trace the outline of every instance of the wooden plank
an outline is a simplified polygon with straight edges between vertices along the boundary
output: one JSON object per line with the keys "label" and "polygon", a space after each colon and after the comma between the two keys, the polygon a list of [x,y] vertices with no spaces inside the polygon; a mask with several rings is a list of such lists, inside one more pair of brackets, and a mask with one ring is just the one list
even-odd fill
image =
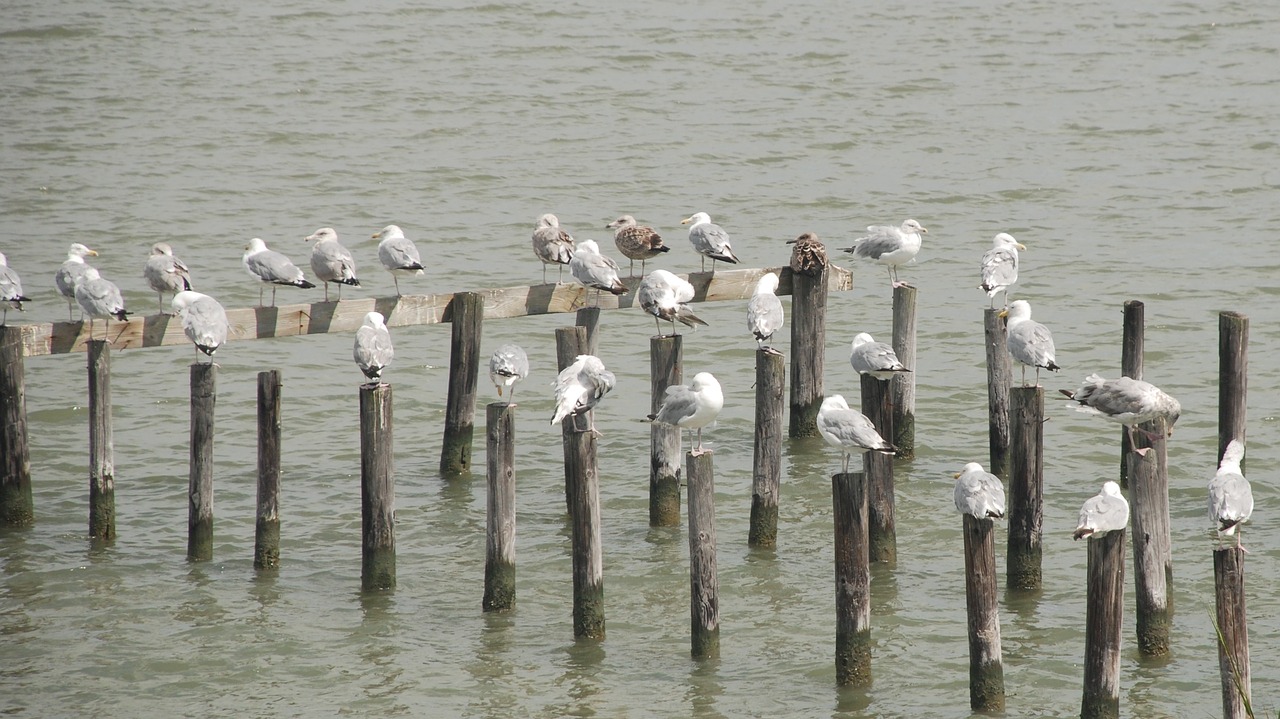
{"label": "wooden plank", "polygon": [[[450,306],[454,293],[396,296],[261,307],[227,309],[231,341],[275,338],[315,334],[356,332],[368,311],[382,312],[389,327],[432,324],[451,321]],[[577,284],[546,284],[477,290],[485,299],[484,320],[501,319],[532,315],[573,312],[585,306],[589,291]],[[739,301],[749,299],[759,278],[768,271],[780,275],[779,296],[792,293],[792,274],[789,267],[775,268],[754,268],[682,274],[695,288],[694,302]],[[109,346],[118,350],[187,344],[179,318],[157,314],[109,324]],[[77,321],[21,325],[24,358],[84,351],[89,338],[87,323]],[[852,289],[852,272],[831,264],[828,276],[828,291],[848,291]],[[633,307],[635,292],[622,296],[604,295],[599,300],[601,309],[625,309]]]}

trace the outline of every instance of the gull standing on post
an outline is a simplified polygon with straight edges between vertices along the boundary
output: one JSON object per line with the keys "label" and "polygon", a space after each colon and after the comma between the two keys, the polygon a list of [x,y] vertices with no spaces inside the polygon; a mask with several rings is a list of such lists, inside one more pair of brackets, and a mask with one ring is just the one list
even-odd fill
{"label": "gull standing on post", "polygon": [[84,314],[90,318],[90,340],[93,340],[93,317],[106,319],[107,332],[109,335],[109,320],[113,317],[121,321],[127,321],[128,317],[120,291],[114,283],[102,278],[96,268],[86,267],[77,284],[75,292],[76,299]]}
{"label": "gull standing on post", "polygon": [[702,428],[714,422],[724,405],[724,399],[721,386],[712,374],[705,372],[697,373],[689,385],[671,385],[666,388],[662,401],[656,413],[648,416],[649,420],[656,423],[697,430],[696,447],[690,452],[694,456],[699,456],[704,453],[701,440]]}
{"label": "gull standing on post", "polygon": [[143,269],[143,275],[151,289],[157,292],[159,311],[164,314],[163,294],[167,292],[175,294],[192,289],[188,267],[174,255],[169,244],[161,242],[153,245]]}
{"label": "gull standing on post", "polygon": [[1006,509],[1004,488],[999,478],[983,469],[982,465],[976,462],[970,462],[965,465],[961,472],[954,475],[955,481],[953,496],[956,509],[962,513],[970,515],[977,519],[1004,518]]}
{"label": "gull standing on post", "polygon": [[839,449],[842,455],[842,473],[848,473],[848,467],[852,451],[865,454],[870,450],[892,455],[897,450],[880,436],[870,419],[860,412],[849,407],[843,396],[838,394],[827,397],[823,402],[817,415],[816,422],[819,433],[828,444]]}
{"label": "gull standing on post", "polygon": [[[242,262],[249,275],[260,281],[263,286],[270,284],[272,289],[272,306],[275,307],[275,294],[277,285],[285,285],[308,289],[316,286],[312,283],[306,280],[302,271],[283,254],[268,249],[262,239],[254,237],[245,247],[246,251],[242,258]],[[260,287],[260,297],[259,306],[262,307],[263,287]]]}
{"label": "gull standing on post", "polygon": [[1244,455],[1244,444],[1234,438],[1226,447],[1217,472],[1208,484],[1208,505],[1209,519],[1214,525],[1220,542],[1223,535],[1236,536],[1236,547],[1244,551],[1241,538],[1240,526],[1250,518],[1254,505],[1250,483],[1242,474],[1240,465]]}
{"label": "gull standing on post", "polygon": [[[1074,392],[1063,390],[1058,391],[1075,402],[1074,408],[1079,412],[1095,415],[1125,426],[1130,435],[1131,444],[1135,444],[1133,434],[1136,425],[1161,417],[1168,421],[1170,437],[1180,414],[1180,402],[1148,382],[1125,377],[1107,381],[1095,372],[1086,377],[1079,389]],[[1148,448],[1133,450],[1144,457]],[[1156,438],[1151,433],[1140,429],[1147,437]]]}
{"label": "gull standing on post", "polygon": [[887,380],[898,374],[911,371],[901,363],[892,347],[888,343],[876,342],[869,333],[858,333],[851,343],[850,363],[858,374],[870,374],[879,380]]}
{"label": "gull standing on post", "polygon": [[579,242],[569,264],[571,273],[576,280],[588,289],[596,288],[596,303],[598,304],[600,291],[606,290],[615,295],[626,294],[629,290],[620,280],[618,272],[619,268],[614,260],[601,254],[595,241],[587,239]]}
{"label": "gull standing on post", "polygon": [[75,299],[76,286],[85,271],[89,267],[84,260],[85,256],[98,256],[98,252],[78,243],[73,243],[69,248],[67,258],[56,272],[54,278],[56,287],[61,295],[68,300],[69,320],[72,320],[72,304]]}
{"label": "gull standing on post", "polygon": [[705,212],[698,212],[680,222],[683,224],[690,224],[688,239],[694,248],[702,257],[702,271],[705,271],[705,258],[713,259],[712,273],[717,260],[736,264],[740,262],[733,252],[728,233],[721,227],[711,222],[710,216]]}
{"label": "gull standing on post", "polygon": [[685,304],[694,298],[695,290],[689,282],[668,271],[659,269],[652,272],[643,279],[637,290],[637,301],[642,310],[654,316],[656,325],[660,334],[660,325],[657,320],[666,320],[672,323],[672,336],[677,334],[675,324],[677,320],[688,326],[700,325],[707,326],[706,322],[697,317]]}
{"label": "gull standing on post", "polygon": [[[559,373],[555,382],[554,398],[556,407],[551,421],[552,425],[558,424],[566,417],[572,417],[573,430],[577,432],[588,431],[597,435],[601,434],[594,428],[594,416],[592,410],[615,385],[615,377],[596,356],[584,354],[577,356],[576,360]],[[577,418],[584,414],[589,414],[589,426],[587,430],[578,429]]]}
{"label": "gull standing on post", "polygon": [[396,225],[388,225],[378,232],[373,234],[371,238],[380,240],[378,254],[383,267],[392,275],[398,297],[402,296],[398,286],[398,275],[419,276],[424,275],[424,267],[421,263],[420,254],[414,243],[406,238],[401,228]]}
{"label": "gull standing on post", "polygon": [[334,228],[327,227],[318,229],[303,241],[314,241],[310,262],[314,275],[324,284],[325,301],[328,302],[328,283],[338,284],[338,299],[341,299],[342,285],[361,286],[356,274],[356,266],[354,258],[348,250],[338,242],[338,236]]}
{"label": "gull standing on post", "polygon": [[176,293],[172,301],[172,308],[179,316],[185,334],[199,352],[203,353],[210,358],[210,364],[215,351],[228,340],[229,324],[224,307],[213,297],[194,291],[187,290]]}
{"label": "gull standing on post", "polygon": [[525,379],[529,371],[529,362],[525,351],[518,344],[509,343],[501,346],[492,354],[489,363],[489,377],[498,390],[499,398],[503,393],[503,387],[511,387],[507,404],[511,407],[516,406],[514,402],[515,384]]}
{"label": "gull standing on post", "polygon": [[1129,504],[1121,492],[1119,485],[1113,481],[1106,481],[1099,494],[1086,500],[1080,510],[1078,526],[1073,534],[1073,539],[1077,540],[1084,537],[1094,537],[1101,536],[1110,531],[1123,530],[1128,522],[1130,511]]}
{"label": "gull standing on post", "polygon": [[784,325],[783,307],[775,292],[779,283],[779,276],[773,273],[766,273],[759,279],[754,293],[747,306],[747,327],[757,341],[758,348],[772,354],[782,354],[765,343]]}
{"label": "gull standing on post", "polygon": [[1008,307],[1008,287],[1017,282],[1018,276],[1019,258],[1018,251],[1027,248],[1008,233],[998,233],[993,240],[993,247],[984,253],[980,261],[982,280],[979,289],[986,291],[990,300],[990,307],[994,307],[994,295],[1004,291],[1005,306]]}
{"label": "gull standing on post", "polygon": [[900,227],[888,226],[867,226],[868,235],[856,240],[854,246],[841,249],[859,258],[869,259],[886,266],[891,280],[891,286],[895,288],[907,285],[897,279],[897,267],[913,260],[921,248],[922,234],[927,234],[927,230],[914,219],[907,219]]}
{"label": "gull standing on post", "polygon": [[378,312],[370,312],[365,315],[362,325],[356,332],[353,351],[353,359],[362,372],[370,381],[366,386],[376,386],[380,384],[382,371],[391,363],[394,353],[390,335],[382,314]]}
{"label": "gull standing on post", "polygon": [[1018,300],[1009,304],[1007,308],[998,314],[1002,317],[1007,317],[1007,347],[1012,357],[1022,365],[1022,383],[1025,387],[1025,370],[1028,365],[1036,368],[1036,385],[1039,386],[1039,370],[1043,368],[1052,371],[1057,371],[1062,368],[1054,362],[1056,353],[1053,338],[1047,327],[1030,319],[1032,312],[1029,303],[1023,300]]}
{"label": "gull standing on post", "polygon": [[787,244],[794,245],[789,263],[793,272],[812,277],[817,277],[828,264],[828,259],[825,246],[814,233],[805,232],[793,240],[788,240]]}
{"label": "gull standing on post", "polygon": [[662,253],[668,252],[670,248],[664,245],[661,237],[653,227],[638,225],[632,215],[622,215],[605,227],[615,230],[614,235],[615,244],[620,252],[630,260],[629,275],[634,276],[634,261],[638,259],[642,262],[641,275],[645,275],[645,261]]}
{"label": "gull standing on post", "polygon": [[7,266],[7,258],[0,252],[0,303],[3,303],[4,311],[4,320],[0,324],[7,322],[7,311],[11,307],[23,312],[22,302],[31,301],[23,293],[19,276],[16,272]]}
{"label": "gull standing on post", "polygon": [[574,239],[566,229],[560,227],[558,219],[554,214],[547,213],[540,217],[532,235],[532,245],[534,253],[543,264],[543,283],[546,284],[546,265],[551,264],[559,265],[558,283],[562,282],[564,265],[568,265],[575,254]]}

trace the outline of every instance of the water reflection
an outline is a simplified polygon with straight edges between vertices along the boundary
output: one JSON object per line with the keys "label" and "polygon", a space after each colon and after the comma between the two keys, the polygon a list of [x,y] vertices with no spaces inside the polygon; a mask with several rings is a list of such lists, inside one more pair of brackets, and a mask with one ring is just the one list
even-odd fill
{"label": "water reflection", "polygon": [[563,654],[557,662],[564,670],[554,683],[571,698],[572,704],[556,706],[552,704],[549,708],[555,710],[557,716],[592,717],[597,715],[596,699],[603,699],[601,678],[602,666],[606,656],[605,643],[589,640],[584,640],[569,645],[563,648]]}
{"label": "water reflection", "polygon": [[691,707],[691,716],[721,719],[727,716],[717,709],[718,700],[723,696],[724,687],[719,675],[721,660],[717,658],[698,661],[693,663],[689,678],[689,687],[685,694],[686,699]]}

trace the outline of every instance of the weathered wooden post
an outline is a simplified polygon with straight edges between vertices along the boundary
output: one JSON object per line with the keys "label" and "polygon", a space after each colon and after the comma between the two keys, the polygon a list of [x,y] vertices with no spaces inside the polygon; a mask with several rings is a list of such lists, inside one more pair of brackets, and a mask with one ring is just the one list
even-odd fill
{"label": "weathered wooden post", "polygon": [[1081,718],[1086,719],[1116,719],[1119,715],[1119,675],[1121,655],[1120,647],[1122,630],[1125,550],[1125,530],[1115,530],[1088,539],[1085,657]]}
{"label": "weathered wooden post", "polygon": [[91,539],[111,541],[116,537],[116,517],[114,497],[114,470],[110,380],[110,349],[106,340],[89,340],[88,345],[88,371],[90,430],[89,535]]}
{"label": "weathered wooden post", "polygon": [[514,459],[515,454],[514,415],[515,408],[503,402],[495,402],[487,405],[486,425],[487,491],[485,583],[482,605],[483,611],[503,611],[511,609],[515,603],[515,482]]}
{"label": "weathered wooden post", "polygon": [[[1123,304],[1123,325],[1121,371],[1122,376],[1140,380],[1143,378],[1145,342],[1144,332],[1145,324],[1145,305],[1139,300],[1129,300]],[[1121,439],[1120,483],[1122,488],[1128,489],[1129,475],[1128,456],[1133,448],[1128,430],[1122,428]]]}
{"label": "weathered wooden post", "polygon": [[257,380],[258,416],[258,472],[254,562],[255,569],[270,569],[279,567],[280,535],[280,524],[278,504],[281,463],[281,374],[279,370],[258,372]]}
{"label": "weathered wooden post", "polygon": [[916,287],[904,286],[894,287],[892,313],[892,346],[900,361],[913,371],[898,373],[891,379],[892,435],[882,435],[896,447],[898,458],[907,460],[914,459],[915,433],[916,359]]}
{"label": "weathered wooden post", "polygon": [[575,325],[584,328],[586,332],[586,343],[583,349],[579,354],[586,354],[597,355],[599,337],[598,333],[601,311],[600,307],[585,307],[576,311],[575,318]]}
{"label": "weathered wooden post", "polygon": [[1043,387],[1013,387],[1010,392],[1010,422],[1008,515],[1009,519],[1006,562],[1007,584],[1011,590],[1037,590],[1041,588],[1042,575],[1043,474],[1044,470],[1043,444],[1044,394]]}
{"label": "weathered wooden post", "polygon": [[1218,634],[1218,653],[1224,715],[1225,719],[1245,719],[1254,715],[1246,711],[1246,704],[1251,705],[1251,677],[1244,584],[1244,551],[1235,547],[1218,548],[1213,552],[1216,606],[1216,623]]}
{"label": "weathered wooden post", "polygon": [[1002,310],[990,308],[984,311],[984,330],[987,365],[987,376],[989,407],[989,446],[990,472],[1006,481],[1010,478],[1009,457],[1011,439],[1010,416],[1010,389],[1013,382],[1012,360],[1007,348],[1006,332],[1007,320],[999,315]]}
{"label": "weathered wooden post", "polygon": [[[681,431],[678,427],[651,422],[649,520],[650,526],[677,526],[680,522]],[[651,413],[656,414],[668,387],[682,383],[682,337],[678,335],[650,337],[651,378]]]}
{"label": "weathered wooden post", "polygon": [[[896,564],[896,530],[894,473],[893,456],[879,452],[867,452],[863,454],[869,509],[869,552],[871,561]],[[873,424],[882,437],[893,437],[893,410],[891,406],[891,380],[880,380],[869,374],[860,375],[861,384],[862,411]]]}
{"label": "weathered wooden post", "polygon": [[814,276],[793,272],[792,279],[791,357],[790,408],[789,436],[793,438],[818,436],[816,418],[823,399],[823,381],[825,342],[825,315],[827,303],[827,286],[829,267],[825,266]]}
{"label": "weathered wooden post", "polygon": [[213,559],[213,455],[217,365],[196,362],[190,366],[190,449],[188,542],[187,561],[205,561]]}
{"label": "weathered wooden post", "polygon": [[[1227,445],[1233,439],[1237,439],[1242,443],[1246,443],[1248,344],[1249,321],[1247,316],[1234,312],[1222,312],[1219,316],[1219,419],[1218,456],[1219,462]],[[1245,470],[1245,460],[1241,460],[1241,472]]]}
{"label": "weathered wooden post", "polygon": [[[572,327],[560,327],[555,330],[557,357],[557,372],[562,371],[575,362],[576,357],[587,352],[587,329],[583,326],[577,325]],[[565,470],[565,494],[567,511],[571,514],[573,510],[574,482],[576,477],[568,459],[569,436],[574,430],[573,422],[561,422],[562,432],[562,440],[565,444],[566,457]]]}
{"label": "weathered wooden post", "polygon": [[1150,438],[1137,431],[1137,443],[1152,448],[1144,456],[1134,452],[1129,453],[1128,475],[1130,482],[1130,500],[1134,554],[1138,645],[1141,653],[1148,656],[1163,656],[1169,652],[1169,634],[1173,609],[1171,600],[1172,566],[1166,449],[1165,435],[1169,426],[1163,418],[1139,426],[1159,437]]}
{"label": "weathered wooden post", "polygon": [[31,487],[29,446],[28,444],[22,335],[21,327],[0,325],[0,524],[11,526],[27,526],[34,523],[34,507]]}
{"label": "weathered wooden post", "polygon": [[454,295],[449,307],[451,315],[451,345],[449,379],[440,468],[441,474],[452,475],[470,471],[472,458],[473,420],[475,406],[484,306],[483,294],[463,291]]}
{"label": "weathered wooden post", "polygon": [[691,654],[696,659],[716,658],[720,653],[719,630],[719,610],[714,493],[713,455],[710,450],[698,455],[687,454],[686,474],[688,478],[688,535],[690,558],[691,615]]}
{"label": "weathered wooden post", "polygon": [[871,682],[870,579],[868,533],[869,527],[867,487],[864,472],[837,473],[831,477],[834,511],[834,542],[836,598],[836,644],[835,661],[837,685],[868,686]]}
{"label": "weathered wooden post", "polygon": [[394,472],[393,467],[393,434],[392,389],[390,384],[365,385],[360,386],[361,508],[362,516],[362,591],[393,589],[396,585]]}
{"label": "weathered wooden post", "polygon": [[974,711],[999,711],[1005,708],[1005,695],[994,548],[994,522],[991,518],[981,519],[965,514],[963,520],[966,584],[966,596],[970,665],[970,705]]}
{"label": "weathered wooden post", "polygon": [[748,546],[763,548],[776,548],[780,490],[785,382],[785,363],[781,353],[756,350],[756,387],[752,493],[752,502],[749,524]]}

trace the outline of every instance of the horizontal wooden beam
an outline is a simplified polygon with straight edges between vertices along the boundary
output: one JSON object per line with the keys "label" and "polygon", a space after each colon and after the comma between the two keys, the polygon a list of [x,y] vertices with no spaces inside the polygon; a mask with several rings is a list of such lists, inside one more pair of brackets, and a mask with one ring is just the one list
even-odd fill
{"label": "horizontal wooden beam", "polygon": [[[386,317],[387,325],[393,327],[449,322],[453,293],[365,298],[265,307],[227,309],[230,328],[229,341],[275,338],[314,334],[355,332],[369,311],[378,311]],[[543,284],[539,285],[477,290],[485,298],[485,320],[576,311],[584,306],[591,295],[579,284]],[[767,272],[780,274],[779,295],[791,295],[791,269],[787,267],[722,270],[681,275],[695,287],[695,302],[742,300],[751,297],[759,278]],[[110,324],[109,337],[111,347],[118,350],[187,344],[187,340],[177,317],[156,314]],[[23,355],[29,357],[85,351],[88,338],[88,322],[77,321],[22,325]],[[619,297],[603,292],[598,305],[603,309],[623,309],[633,307],[635,290],[641,277],[623,279],[633,292]],[[852,290],[852,272],[832,264],[829,274],[829,291]]]}

